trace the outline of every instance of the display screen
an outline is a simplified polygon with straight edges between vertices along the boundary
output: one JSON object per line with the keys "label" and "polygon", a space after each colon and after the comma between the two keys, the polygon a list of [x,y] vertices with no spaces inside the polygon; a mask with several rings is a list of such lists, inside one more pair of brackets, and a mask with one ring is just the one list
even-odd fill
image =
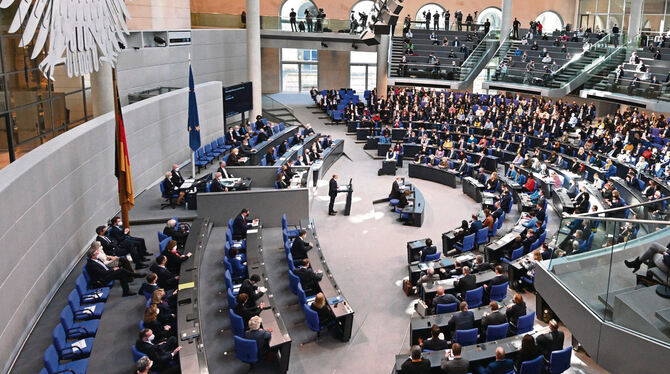
{"label": "display screen", "polygon": [[227,118],[253,109],[252,88],[252,82],[246,82],[234,86],[224,87],[224,109],[225,117]]}

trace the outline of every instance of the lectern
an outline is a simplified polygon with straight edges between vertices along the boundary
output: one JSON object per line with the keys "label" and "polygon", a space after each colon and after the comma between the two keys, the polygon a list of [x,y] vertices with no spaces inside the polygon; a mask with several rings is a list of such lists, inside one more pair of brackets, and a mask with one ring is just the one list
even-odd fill
{"label": "lectern", "polygon": [[352,180],[351,178],[348,185],[346,185],[340,186],[338,189],[338,193],[346,193],[346,199],[344,213],[345,216],[349,216],[350,214],[352,199],[352,194],[353,190],[352,185]]}

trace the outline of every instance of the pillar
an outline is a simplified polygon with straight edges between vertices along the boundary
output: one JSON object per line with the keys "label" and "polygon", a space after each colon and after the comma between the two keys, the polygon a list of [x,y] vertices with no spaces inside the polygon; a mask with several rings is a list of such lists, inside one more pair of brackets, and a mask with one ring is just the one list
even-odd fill
{"label": "pillar", "polygon": [[501,9],[502,14],[501,23],[501,41],[507,37],[511,31],[512,27],[512,23],[514,19],[512,16],[513,0],[502,0]]}
{"label": "pillar", "polygon": [[246,6],[247,34],[248,80],[252,83],[253,91],[252,89],[253,108],[250,114],[252,120],[258,115],[262,113],[262,93],[261,52],[260,21],[260,0],[246,0]]}
{"label": "pillar", "polygon": [[377,47],[377,64],[376,89],[378,97],[386,97],[388,73],[389,57],[390,35],[382,35],[381,38],[380,43]]}
{"label": "pillar", "polygon": [[91,91],[90,99],[92,100],[93,116],[97,117],[101,115],[114,110],[112,71],[111,64],[101,61],[99,71],[90,75]]}
{"label": "pillar", "polygon": [[349,87],[350,77],[350,51],[319,50],[318,61],[318,83],[317,88],[320,90],[326,90],[335,89],[343,87]]}
{"label": "pillar", "polygon": [[628,30],[627,35],[629,40],[633,39],[637,35],[639,34],[642,23],[642,19],[643,1],[639,0],[640,1],[632,1],[630,5],[631,7],[630,12],[630,16],[628,22]]}

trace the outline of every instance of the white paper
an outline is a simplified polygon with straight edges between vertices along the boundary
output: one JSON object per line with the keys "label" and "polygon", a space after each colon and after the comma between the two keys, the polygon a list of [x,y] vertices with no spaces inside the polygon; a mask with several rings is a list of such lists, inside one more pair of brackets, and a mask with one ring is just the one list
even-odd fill
{"label": "white paper", "polygon": [[96,306],[94,305],[90,305],[92,306],[88,306],[84,308],[84,311],[90,311],[92,315],[94,313],[95,313]]}
{"label": "white paper", "polygon": [[79,348],[81,350],[85,349],[87,346],[85,339],[84,339],[71,343],[71,346]]}

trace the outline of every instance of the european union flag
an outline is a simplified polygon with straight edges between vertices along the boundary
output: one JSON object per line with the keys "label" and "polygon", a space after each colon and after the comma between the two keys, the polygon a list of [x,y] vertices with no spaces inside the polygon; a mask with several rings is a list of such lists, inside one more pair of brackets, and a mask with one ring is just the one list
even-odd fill
{"label": "european union flag", "polygon": [[188,119],[189,144],[191,149],[195,152],[199,149],[201,145],[200,132],[199,121],[196,97],[194,89],[194,80],[193,75],[192,68],[189,64],[189,96]]}

